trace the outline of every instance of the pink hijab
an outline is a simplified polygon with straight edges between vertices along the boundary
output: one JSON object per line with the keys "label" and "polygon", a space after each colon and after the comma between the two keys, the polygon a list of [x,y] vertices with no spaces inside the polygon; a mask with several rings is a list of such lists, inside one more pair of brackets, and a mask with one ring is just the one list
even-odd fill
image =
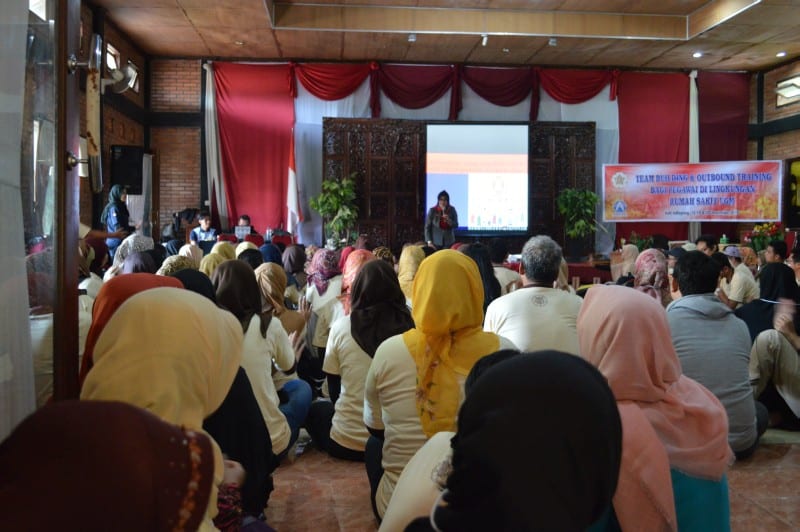
{"label": "pink hijab", "polygon": [[349,253],[344,265],[342,275],[342,283],[341,294],[339,298],[343,305],[345,310],[345,314],[350,314],[350,295],[351,289],[359,272],[360,272],[364,264],[372,260],[377,259],[373,253],[365,249],[355,249]]}
{"label": "pink hijab", "polygon": [[660,302],[665,308],[671,301],[671,297],[669,289],[666,257],[662,251],[654,248],[649,248],[638,255],[635,262],[634,275],[634,288],[649,295]]}
{"label": "pink hijab", "polygon": [[727,442],[728,424],[724,408],[714,395],[696,381],[684,376],[672,343],[670,330],[664,309],[652,298],[623,286],[600,286],[589,289],[577,319],[578,336],[582,355],[605,375],[618,402],[631,402],[640,408],[666,450],[670,466],[696,477],[718,480],[725,474],[733,456]]}

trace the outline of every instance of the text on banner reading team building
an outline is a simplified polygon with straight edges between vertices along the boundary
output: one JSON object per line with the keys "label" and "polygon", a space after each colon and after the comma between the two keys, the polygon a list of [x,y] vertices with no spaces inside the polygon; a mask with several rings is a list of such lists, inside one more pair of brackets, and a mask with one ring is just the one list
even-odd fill
{"label": "text on banner reading team building", "polygon": [[779,221],[781,216],[782,161],[739,161],[737,162],[624,164],[603,166],[603,220],[608,221]]}

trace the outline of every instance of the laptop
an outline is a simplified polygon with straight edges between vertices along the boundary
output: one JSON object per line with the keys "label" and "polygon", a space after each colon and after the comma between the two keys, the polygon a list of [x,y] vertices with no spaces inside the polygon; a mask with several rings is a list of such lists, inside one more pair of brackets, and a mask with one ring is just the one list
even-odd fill
{"label": "laptop", "polygon": [[244,240],[245,236],[251,233],[251,226],[234,226],[234,233],[238,241]]}

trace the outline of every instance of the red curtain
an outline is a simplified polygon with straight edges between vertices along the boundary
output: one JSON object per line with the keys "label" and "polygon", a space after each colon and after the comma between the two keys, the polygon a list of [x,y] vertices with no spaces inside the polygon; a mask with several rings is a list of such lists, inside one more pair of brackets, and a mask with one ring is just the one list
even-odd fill
{"label": "red curtain", "polygon": [[461,76],[466,85],[482,98],[495,105],[504,106],[513,106],[524,100],[534,88],[538,93],[538,86],[534,86],[535,80],[533,69],[529,67],[515,68],[463,67],[461,72]]}
{"label": "red curtain", "polygon": [[[750,87],[750,75],[745,73],[699,72],[697,77],[699,126],[700,162],[747,160],[747,146],[749,115]],[[702,222],[702,233],[710,233],[719,237],[724,234],[730,238],[738,237],[738,222]]]}
{"label": "red curtain", "polygon": [[232,221],[242,214],[248,214],[259,232],[269,227],[278,227],[286,217],[286,196],[289,153],[294,117],[294,103],[287,83],[290,65],[251,65],[214,62],[220,142],[220,157],[223,170],[228,210]]}
{"label": "red curtain", "polygon": [[610,99],[614,100],[617,95],[617,79],[620,71],[594,70],[572,70],[550,69],[538,69],[539,82],[544,90],[552,97],[561,103],[574,104],[581,103],[595,97],[606,85],[611,84]]}
{"label": "red curtain", "polygon": [[[452,87],[458,87],[458,69],[452,66],[421,66],[399,65],[380,65],[376,73],[377,81],[381,91],[390,99],[403,107],[411,109],[418,109],[431,105],[445,94]],[[460,93],[451,98],[450,120],[456,119],[460,99]],[[373,100],[373,117],[380,116],[380,103]],[[375,95],[375,78],[372,79],[373,95]]]}
{"label": "red curtain", "polygon": [[[658,73],[624,72],[619,77],[618,88],[619,110],[619,132],[620,138],[619,163],[688,162],[689,126],[689,76],[681,73]],[[617,224],[617,237],[627,238],[632,230],[642,235],[662,234],[673,240],[685,239],[688,233],[688,222],[634,222]]]}
{"label": "red curtain", "polygon": [[297,96],[295,77],[301,82],[305,89],[318,98],[329,101],[342,99],[353,93],[364,81],[370,73],[370,64],[290,64],[290,72],[293,97]]}

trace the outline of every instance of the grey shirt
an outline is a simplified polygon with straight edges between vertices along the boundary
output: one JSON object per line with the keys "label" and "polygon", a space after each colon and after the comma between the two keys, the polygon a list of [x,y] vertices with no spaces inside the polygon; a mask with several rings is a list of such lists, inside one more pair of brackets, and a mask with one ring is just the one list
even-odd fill
{"label": "grey shirt", "polygon": [[688,295],[670,304],[666,310],[674,346],[681,363],[683,374],[702,384],[718,398],[727,412],[729,424],[728,443],[735,452],[743,451],[753,445],[757,438],[755,403],[750,384],[748,371],[751,343],[747,327],[738,317],[713,294]]}

